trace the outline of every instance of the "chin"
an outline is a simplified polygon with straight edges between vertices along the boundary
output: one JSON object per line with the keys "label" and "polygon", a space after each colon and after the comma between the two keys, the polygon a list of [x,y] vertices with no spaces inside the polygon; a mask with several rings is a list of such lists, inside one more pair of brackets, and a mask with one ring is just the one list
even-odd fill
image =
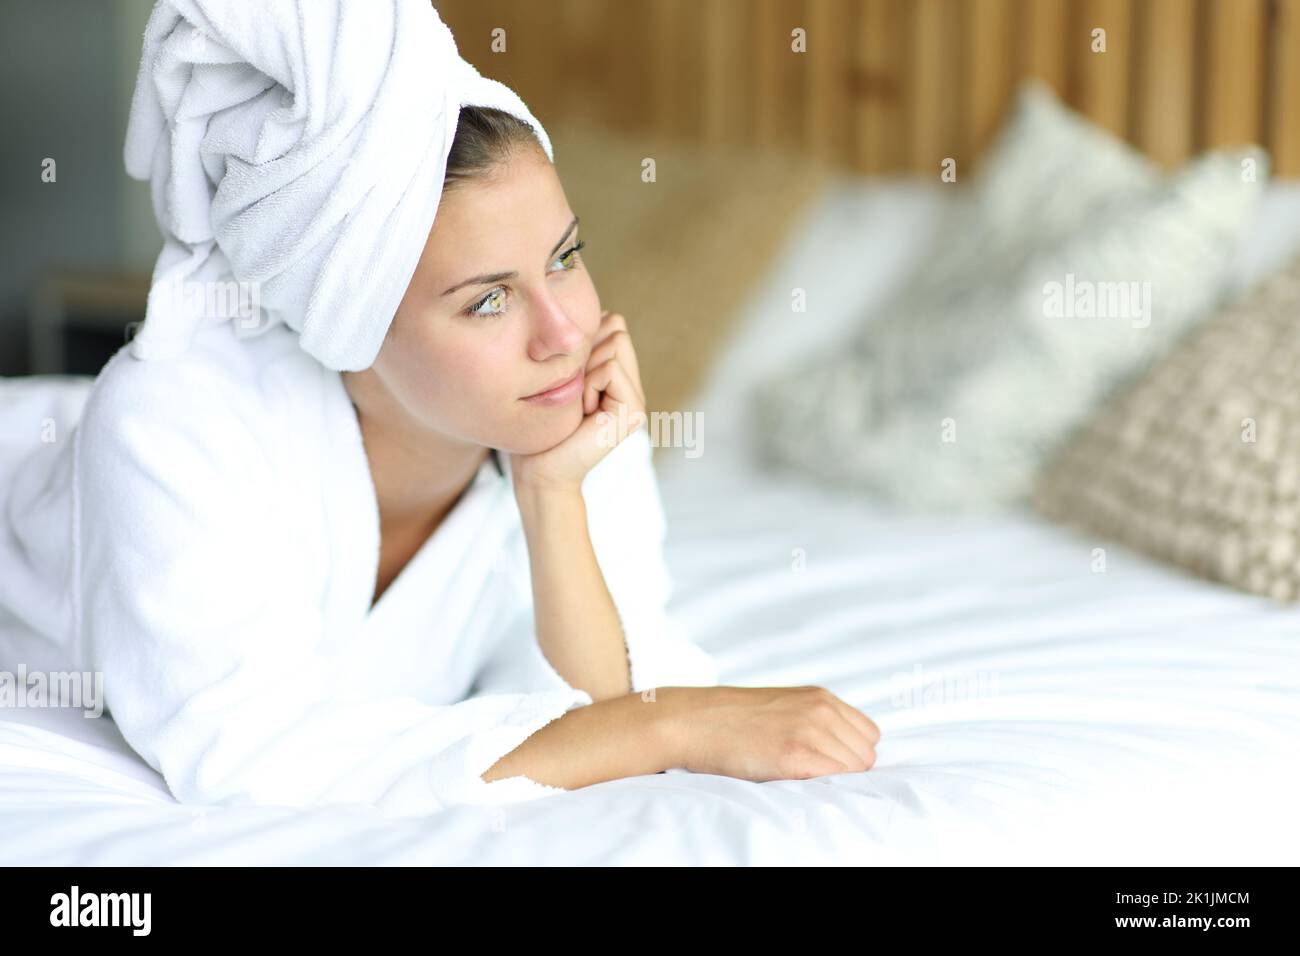
{"label": "chin", "polygon": [[508,448],[505,444],[495,446],[519,455],[537,454],[559,445],[576,431],[583,421],[581,401],[577,400],[567,405],[558,407],[535,406],[524,403],[515,437]]}

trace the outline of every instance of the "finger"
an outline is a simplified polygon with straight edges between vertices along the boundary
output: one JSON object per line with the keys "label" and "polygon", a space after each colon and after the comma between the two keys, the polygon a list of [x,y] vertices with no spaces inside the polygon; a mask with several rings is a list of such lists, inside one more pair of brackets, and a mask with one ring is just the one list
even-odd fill
{"label": "finger", "polygon": [[612,337],[622,339],[622,347],[626,348],[631,357],[628,363],[629,369],[634,378],[639,379],[639,367],[635,357],[635,352],[629,327],[625,317],[621,313],[606,312],[603,317],[593,348],[604,343]]}
{"label": "finger", "polygon": [[869,734],[857,723],[849,719],[845,712],[846,706],[834,694],[822,687],[810,688],[816,692],[811,699],[817,703],[811,710],[817,729],[830,733],[856,756],[855,769],[861,769],[874,763],[874,742]]}
{"label": "finger", "polygon": [[605,410],[617,415],[620,404],[628,404],[633,409],[644,406],[644,401],[628,379],[617,358],[612,358],[586,371],[585,376],[583,398],[584,414],[591,415],[600,409],[607,399],[610,404]]}
{"label": "finger", "polygon": [[624,359],[624,364],[634,381],[640,381],[639,367],[632,336],[622,316],[617,316],[617,326],[610,336],[616,343],[620,356]]}
{"label": "finger", "polygon": [[626,330],[628,329],[626,318],[623,314],[610,310],[606,310],[602,315],[601,325],[603,329],[619,329]]}
{"label": "finger", "polygon": [[623,336],[617,332],[598,343],[592,350],[587,361],[587,367],[593,367],[607,361],[618,353],[618,340]]}
{"label": "finger", "polygon": [[827,728],[844,746],[857,756],[861,763],[855,765],[855,769],[863,765],[870,766],[874,761],[875,754],[873,741],[859,727],[844,716],[837,707]]}
{"label": "finger", "polygon": [[813,737],[814,746],[829,759],[840,765],[840,769],[831,772],[841,773],[858,772],[863,765],[863,759],[850,747],[828,730],[814,730]]}
{"label": "finger", "polygon": [[644,407],[644,397],[637,382],[632,378],[623,362],[623,355],[617,355],[606,362],[610,369],[610,385],[605,394],[612,394],[615,400],[629,405],[634,409]]}
{"label": "finger", "polygon": [[644,399],[640,396],[619,359],[615,357],[601,367],[608,370],[608,384],[603,393],[602,406],[605,411],[615,416],[626,415],[626,419],[630,424],[628,435],[644,424]]}
{"label": "finger", "polygon": [[639,393],[641,391],[639,369],[633,344],[629,333],[622,329],[616,329],[594,347],[588,358],[588,365],[592,366],[616,356],[620,358]]}
{"label": "finger", "polygon": [[626,331],[626,322],[620,314],[607,311],[602,314],[594,340],[594,345],[599,345],[613,333],[619,331]]}
{"label": "finger", "polygon": [[832,694],[832,701],[837,707],[842,717],[846,720],[874,746],[880,740],[880,730],[873,720],[859,710]]}
{"label": "finger", "polygon": [[600,393],[608,386],[611,374],[606,362],[587,369],[584,375],[583,404],[584,415],[591,415],[598,409],[600,402]]}

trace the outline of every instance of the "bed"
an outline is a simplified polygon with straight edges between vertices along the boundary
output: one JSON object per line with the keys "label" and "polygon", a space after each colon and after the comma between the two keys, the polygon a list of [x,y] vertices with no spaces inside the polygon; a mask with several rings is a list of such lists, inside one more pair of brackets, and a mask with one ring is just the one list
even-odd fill
{"label": "bed", "polygon": [[[843,306],[841,315],[800,327],[758,288],[692,407],[704,423],[702,454],[665,446],[657,452],[675,587],[672,609],[719,662],[724,683],[754,686],[818,684],[872,716],[882,731],[875,767],[864,773],[758,783],[689,772],[628,778],[502,808],[457,807],[424,819],[396,819],[361,804],[313,808],[184,806],[173,800],[161,778],[131,751],[111,723],[56,709],[0,709],[0,862],[11,865],[310,864],[1150,864],[1294,864],[1300,844],[1294,813],[1295,759],[1300,733],[1300,606],[1280,604],[1196,578],[1115,545],[1107,575],[1088,573],[1088,544],[1073,532],[1014,508],[959,517],[919,516],[755,465],[743,423],[745,386],[767,370],[836,333],[902,269],[938,220],[942,190],[905,179],[845,178],[832,183],[793,228],[786,251],[764,282],[788,290],[792,274]],[[1300,183],[1273,184],[1237,267],[1242,287],[1300,249]],[[40,393],[74,412],[85,379],[0,382],[0,408],[11,410]]]}

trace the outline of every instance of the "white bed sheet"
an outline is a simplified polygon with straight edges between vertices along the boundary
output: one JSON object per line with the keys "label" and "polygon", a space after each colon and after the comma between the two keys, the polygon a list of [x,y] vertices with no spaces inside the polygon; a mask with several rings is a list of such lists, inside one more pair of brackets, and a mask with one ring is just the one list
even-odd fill
{"label": "white bed sheet", "polygon": [[[753,377],[838,333],[918,249],[944,199],[938,190],[905,182],[847,181],[810,210],[693,409],[705,413],[704,455],[663,448],[659,466],[671,531],[668,557],[677,585],[673,608],[720,663],[724,683],[746,685],[821,684],[872,716],[883,730],[876,766],[866,773],[756,784],[713,775],[671,774],[618,780],[514,806],[457,808],[423,819],[393,819],[360,804],[313,809],[181,806],[106,720],[86,720],[78,712],[34,709],[0,712],[0,862],[8,864],[453,864],[1086,863],[1187,864],[1295,863],[1300,839],[1294,819],[1295,756],[1300,735],[1300,610],[1209,584],[1110,544],[1105,574],[1090,571],[1092,541],[1013,509],[960,519],[902,516],[869,499],[828,492],[794,476],[759,473],[748,461],[742,389]],[[1281,261],[1300,244],[1300,186],[1275,187],[1240,264],[1243,283]],[[770,291],[809,288],[810,312],[797,327]],[[72,409],[76,383],[46,383]],[[36,383],[5,382],[2,401]],[[804,570],[794,570],[795,549],[803,549]]]}

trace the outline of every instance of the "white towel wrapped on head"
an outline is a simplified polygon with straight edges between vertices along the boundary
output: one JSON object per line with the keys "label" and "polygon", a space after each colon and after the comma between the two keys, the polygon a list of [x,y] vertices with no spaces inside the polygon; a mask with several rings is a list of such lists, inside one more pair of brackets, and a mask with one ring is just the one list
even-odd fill
{"label": "white towel wrapped on head", "polygon": [[[434,222],[461,105],[501,108],[532,125],[548,158],[555,158],[548,135],[516,93],[461,59],[451,33],[427,0],[159,0],[148,21],[125,143],[125,164],[131,177],[151,181],[154,210],[164,238],[144,325],[131,341],[131,354],[144,359],[178,354],[202,323],[233,321],[236,336],[256,335],[281,322],[298,332],[300,346],[329,369],[355,371],[371,366],[418,262]],[[211,291],[238,282],[239,301]]]}

